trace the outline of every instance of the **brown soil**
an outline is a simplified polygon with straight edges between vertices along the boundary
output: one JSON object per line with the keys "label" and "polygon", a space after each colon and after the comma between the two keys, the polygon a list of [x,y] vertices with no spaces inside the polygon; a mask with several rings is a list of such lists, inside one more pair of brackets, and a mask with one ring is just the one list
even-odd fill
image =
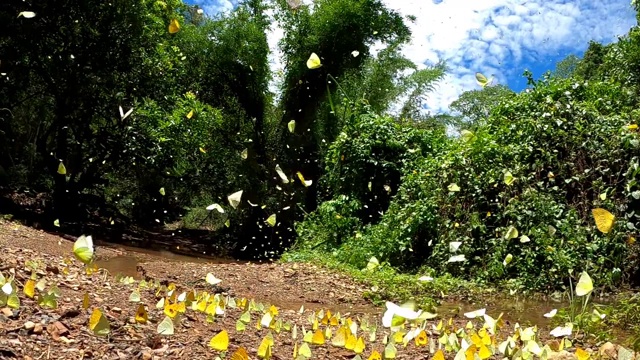
{"label": "brown soil", "polygon": [[[311,310],[330,310],[358,320],[367,319],[379,326],[375,343],[368,342],[362,358],[367,359],[373,350],[383,352],[382,338],[389,332],[383,331],[380,322],[382,310],[362,298],[366,287],[345,276],[314,265],[297,263],[264,263],[216,262],[209,259],[183,258],[178,255],[145,253],[122,247],[99,246],[96,251],[97,263],[103,269],[91,275],[86,274],[84,266],[73,257],[71,240],[0,219],[0,269],[6,278],[14,275],[21,303],[18,309],[2,308],[0,312],[0,358],[41,359],[212,359],[221,354],[208,347],[210,338],[225,328],[230,335],[229,355],[240,346],[247,350],[251,359],[256,359],[258,346],[268,331],[254,327],[261,314],[252,313],[252,321],[243,332],[236,332],[236,322],[242,311],[228,307],[224,316],[216,316],[214,322],[208,322],[204,314],[190,309],[180,316],[173,336],[156,335],[157,324],[166,316],[154,306],[164,294],[156,295],[156,291],[146,288],[140,290],[142,302],[148,310],[149,320],[147,324],[137,324],[134,319],[138,304],[130,301],[129,296],[137,284],[123,284],[114,277],[115,273],[153,281],[176,284],[179,292],[190,290],[220,292],[238,299],[245,298],[280,308],[278,317],[298,325],[298,346],[301,342],[301,327],[311,328],[308,320]],[[46,278],[47,288],[57,283],[61,293],[56,310],[44,308],[23,293],[22,288],[32,274],[32,264],[37,264],[37,279]],[[292,359],[294,342],[289,331],[274,332],[273,359]],[[111,332],[108,337],[98,337],[88,327],[91,310],[99,307],[110,321]],[[351,351],[325,344],[311,347],[314,359],[352,359],[355,354]],[[405,349],[399,343],[397,359],[428,359],[432,357],[427,347],[417,347],[411,342]],[[203,280],[209,271],[224,281],[212,288]],[[83,309],[84,293],[90,294],[89,309]],[[461,319],[456,321],[461,327],[468,321]],[[306,309],[302,315],[298,311],[302,305]],[[437,334],[429,334],[437,340]]]}

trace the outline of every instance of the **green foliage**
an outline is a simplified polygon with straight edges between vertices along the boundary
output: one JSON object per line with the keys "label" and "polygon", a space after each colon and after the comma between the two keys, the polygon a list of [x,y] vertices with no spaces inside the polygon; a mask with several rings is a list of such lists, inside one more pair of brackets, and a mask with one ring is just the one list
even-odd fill
{"label": "green foliage", "polygon": [[[528,91],[501,101],[472,137],[446,140],[410,130],[418,139],[398,137],[400,126],[382,121],[356,124],[354,131],[337,139],[327,157],[327,180],[333,192],[358,199],[362,204],[382,194],[375,192],[368,196],[364,185],[369,180],[389,181],[383,176],[394,176],[393,199],[374,209],[385,213],[374,222],[363,227],[334,252],[338,258],[360,269],[373,254],[397,267],[408,269],[425,265],[437,271],[492,282],[509,280],[510,287],[526,290],[538,290],[562,287],[570,269],[587,269],[600,277],[602,285],[616,286],[621,271],[630,280],[634,277],[629,261],[631,254],[626,240],[638,224],[635,201],[629,195],[637,186],[638,133],[628,129],[627,114],[632,113],[633,96],[616,84],[576,82],[571,80],[548,79],[538,82]],[[611,234],[601,234],[595,229],[590,210],[596,207],[608,208],[620,219]],[[507,239],[506,232],[513,226],[530,240]],[[465,262],[447,262],[455,254],[465,255]],[[449,191],[448,184],[456,183],[461,191]],[[509,253],[514,259],[508,266],[502,262]],[[512,182],[504,183],[507,171],[516,179]],[[450,248],[452,242],[462,242],[454,253]],[[385,145],[382,152],[375,146],[382,140]],[[366,224],[366,216],[359,217]]]}
{"label": "green foliage", "polygon": [[434,306],[436,305],[434,299],[441,296],[442,292],[452,295],[461,294],[471,295],[474,291],[473,284],[446,274],[440,276],[429,282],[422,282],[417,280],[421,275],[398,272],[395,268],[384,262],[373,271],[368,271],[361,268],[355,268],[341,261],[335,257],[326,256],[325,251],[316,251],[308,249],[300,249],[296,251],[283,254],[282,262],[308,262],[325,266],[329,269],[344,272],[356,280],[368,286],[370,290],[365,295],[369,300],[382,307],[387,300],[399,303],[414,299],[420,308],[435,312]]}
{"label": "green foliage", "polygon": [[571,77],[575,74],[576,70],[580,63],[581,59],[577,56],[572,53],[565,58],[557,63],[553,75],[554,77],[566,79]]}
{"label": "green foliage", "polygon": [[[243,144],[242,138],[228,130],[232,128],[220,111],[198,101],[192,93],[175,99],[173,103],[165,110],[154,101],[148,100],[139,106],[135,116],[130,122],[130,127],[124,152],[131,155],[131,173],[123,174],[114,169],[107,174],[111,175],[108,198],[117,201],[121,193],[126,194],[119,202],[123,213],[142,221],[153,221],[165,218],[164,211],[169,209],[176,213],[180,213],[180,209],[185,207],[208,206],[202,200],[211,198],[211,194],[226,194],[236,191],[236,187],[251,188],[247,179],[241,176],[247,169],[243,164],[240,155]],[[158,191],[162,186],[167,194],[163,197]],[[128,204],[135,204],[130,209],[121,207]],[[219,195],[215,202],[221,202],[224,198]]]}
{"label": "green foliage", "polygon": [[461,127],[467,129],[473,130],[477,126],[483,123],[490,114],[491,110],[497,106],[499,102],[507,98],[515,93],[507,87],[503,85],[497,85],[495,86],[487,86],[480,90],[473,90],[467,91],[461,94],[458,99],[451,103],[450,108],[452,111],[457,112],[462,119]]}

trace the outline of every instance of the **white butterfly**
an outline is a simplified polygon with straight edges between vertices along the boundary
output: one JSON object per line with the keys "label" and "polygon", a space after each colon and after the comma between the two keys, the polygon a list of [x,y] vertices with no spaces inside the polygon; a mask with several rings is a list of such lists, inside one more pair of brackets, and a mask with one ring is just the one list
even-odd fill
{"label": "white butterfly", "polygon": [[129,109],[125,114],[122,107],[123,106],[119,106],[119,111],[121,118],[122,122],[123,121],[132,113],[133,109],[134,108]]}

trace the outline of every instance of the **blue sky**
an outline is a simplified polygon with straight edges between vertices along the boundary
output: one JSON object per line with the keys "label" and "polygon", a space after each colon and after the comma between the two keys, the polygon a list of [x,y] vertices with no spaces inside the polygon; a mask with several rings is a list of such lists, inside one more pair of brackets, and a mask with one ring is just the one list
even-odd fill
{"label": "blue sky", "polygon": [[[586,49],[590,40],[608,43],[615,41],[619,35],[626,34],[631,27],[636,24],[635,15],[629,0],[382,0],[388,7],[406,15],[416,15],[417,21],[410,25],[413,35],[411,43],[404,47],[403,53],[418,65],[433,64],[442,59],[449,65],[450,71],[424,105],[431,113],[446,112],[449,104],[464,91],[479,88],[475,81],[475,72],[479,71],[488,76],[494,74],[497,83],[505,84],[517,92],[526,87],[526,81],[522,76],[524,69],[530,69],[536,79],[548,70],[553,70],[557,62],[570,54],[581,56]],[[200,5],[209,14],[232,10],[238,0],[187,0],[188,3]],[[270,59],[273,70],[283,69],[276,45],[282,35],[282,31],[275,23],[269,35],[269,42],[273,52]],[[375,44],[374,51],[379,50],[381,45]],[[306,4],[311,4],[313,0],[302,0]]]}

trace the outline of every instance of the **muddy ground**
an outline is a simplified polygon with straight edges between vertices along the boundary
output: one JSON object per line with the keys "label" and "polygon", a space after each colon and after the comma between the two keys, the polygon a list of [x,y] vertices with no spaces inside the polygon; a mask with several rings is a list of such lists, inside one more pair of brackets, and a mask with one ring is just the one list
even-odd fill
{"label": "muddy ground", "polygon": [[[378,326],[376,341],[367,343],[361,358],[367,359],[374,349],[383,354],[384,346],[380,320],[383,310],[364,299],[363,293],[370,289],[348,277],[311,264],[291,263],[252,263],[181,257],[170,253],[162,254],[133,250],[118,246],[97,246],[96,254],[99,271],[88,276],[83,264],[72,256],[73,240],[0,219],[0,269],[6,278],[15,277],[20,303],[17,309],[3,307],[0,312],[0,359],[213,359],[222,354],[208,347],[211,337],[224,329],[230,334],[229,355],[240,347],[246,348],[250,359],[257,359],[257,350],[268,330],[254,327],[261,314],[253,314],[246,331],[236,332],[236,323],[242,311],[228,307],[224,314],[209,322],[205,314],[188,309],[176,322],[175,334],[170,336],[158,335],[156,329],[165,316],[162,309],[156,309],[156,303],[165,295],[149,288],[140,288],[141,300],[148,310],[148,322],[144,325],[134,319],[139,304],[128,299],[137,285],[119,282],[116,273],[165,284],[175,283],[179,292],[193,290],[223,293],[236,299],[247,298],[267,305],[275,305],[279,311],[278,317],[299,327],[310,327],[308,319],[313,310],[330,310],[358,320],[367,319]],[[56,284],[60,291],[57,309],[45,308],[23,293],[22,287],[34,273],[37,281],[45,278],[47,289]],[[301,334],[295,342],[290,331],[274,332],[273,359],[292,359],[294,343],[302,344]],[[326,344],[322,346],[311,346],[312,359],[352,359],[356,354],[352,351]],[[108,337],[96,336],[88,327],[93,308],[100,308],[109,321],[111,330]],[[429,359],[433,357],[428,347],[418,347],[412,342],[405,348],[398,344],[397,359]],[[223,280],[219,285],[211,286],[203,280],[208,272]],[[453,322],[462,328],[469,320],[457,317]],[[89,298],[88,309],[83,307],[85,293]],[[430,337],[437,339],[437,334],[428,331]],[[447,353],[446,358],[453,358],[454,353]],[[302,305],[305,309],[304,314],[299,312]],[[568,359],[573,355],[563,354]]]}

